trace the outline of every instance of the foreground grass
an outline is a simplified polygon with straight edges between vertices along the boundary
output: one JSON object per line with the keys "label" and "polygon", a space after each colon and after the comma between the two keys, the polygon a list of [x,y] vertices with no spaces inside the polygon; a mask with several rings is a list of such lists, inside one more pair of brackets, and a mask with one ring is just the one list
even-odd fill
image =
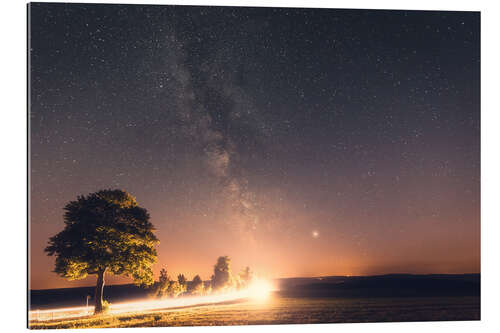
{"label": "foreground grass", "polygon": [[132,327],[193,326],[281,324],[320,323],[349,322],[399,321],[469,320],[480,320],[479,297],[446,297],[355,299],[317,298],[287,298],[273,297],[266,301],[246,301],[238,303],[190,307],[181,309],[171,309],[159,311],[142,312],[114,315],[103,315],[77,319],[40,322],[30,322],[30,329],[79,328]]}

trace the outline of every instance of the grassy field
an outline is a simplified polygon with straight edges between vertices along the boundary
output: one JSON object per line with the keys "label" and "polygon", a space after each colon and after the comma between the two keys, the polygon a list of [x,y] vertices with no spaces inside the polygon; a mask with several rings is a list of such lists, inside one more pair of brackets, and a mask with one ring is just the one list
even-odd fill
{"label": "grassy field", "polygon": [[160,311],[114,315],[103,315],[96,317],[82,318],[78,319],[38,322],[30,322],[29,327],[33,329],[66,328],[140,327],[238,325],[281,324],[356,322],[418,321],[455,320],[480,320],[480,314],[479,297],[438,297],[404,298],[341,299],[335,298],[284,298],[275,296],[265,301],[243,301],[230,304],[223,304],[164,310]]}

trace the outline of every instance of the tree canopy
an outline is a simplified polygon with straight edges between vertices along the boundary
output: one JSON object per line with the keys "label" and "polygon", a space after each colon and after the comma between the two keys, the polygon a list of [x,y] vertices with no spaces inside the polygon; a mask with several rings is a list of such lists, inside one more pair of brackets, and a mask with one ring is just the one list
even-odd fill
{"label": "tree canopy", "polygon": [[179,274],[178,281],[172,280],[168,274],[166,269],[162,268],[160,272],[159,280],[154,283],[152,295],[159,298],[168,297],[176,297],[186,292],[187,290],[187,280],[183,274]]}
{"label": "tree canopy", "polygon": [[108,272],[117,275],[131,276],[137,285],[149,285],[153,283],[153,273],[151,267],[158,257],[154,246],[159,242],[153,232],[154,228],[147,210],[139,206],[135,198],[127,192],[120,190],[102,190],[85,196],[78,196],[77,200],[69,202],[64,208],[64,220],[65,226],[63,230],[49,239],[49,243],[45,250],[50,256],[56,255],[55,272],[61,276],[71,280],[82,279],[92,274],[98,275],[98,285],[96,291],[96,312],[100,311],[102,300],[98,301],[98,289],[104,285],[104,274]]}
{"label": "tree canopy", "polygon": [[239,274],[239,279],[242,286],[244,287],[249,285],[253,277],[253,274],[248,266]]}
{"label": "tree canopy", "polygon": [[184,286],[185,284],[186,286],[187,281],[186,276],[185,278],[184,274],[179,274],[178,276],[178,280],[179,284]]}
{"label": "tree canopy", "polygon": [[232,288],[234,283],[233,282],[233,278],[231,268],[231,259],[227,256],[222,256],[218,258],[217,262],[214,266],[214,273],[212,276],[212,288],[216,291],[218,290]]}
{"label": "tree canopy", "polygon": [[187,293],[194,295],[198,295],[203,294],[204,290],[204,284],[200,276],[198,275],[196,275],[191,282],[188,283]]}

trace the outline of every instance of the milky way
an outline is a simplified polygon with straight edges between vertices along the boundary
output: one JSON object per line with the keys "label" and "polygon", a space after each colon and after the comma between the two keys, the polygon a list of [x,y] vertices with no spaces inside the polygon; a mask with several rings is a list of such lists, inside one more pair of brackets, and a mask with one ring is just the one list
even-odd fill
{"label": "milky way", "polygon": [[479,14],[470,12],[388,11],[58,4],[32,4],[30,9],[31,261],[31,284],[37,288],[91,284],[95,281],[66,282],[51,272],[54,260],[43,253],[48,237],[62,229],[62,207],[77,196],[105,188],[121,188],[131,192],[150,213],[161,242],[156,272],[166,264],[169,270],[207,278],[218,255],[231,255],[237,268],[246,264],[274,276],[342,274],[370,274],[396,272],[479,272],[480,117],[479,108]]}

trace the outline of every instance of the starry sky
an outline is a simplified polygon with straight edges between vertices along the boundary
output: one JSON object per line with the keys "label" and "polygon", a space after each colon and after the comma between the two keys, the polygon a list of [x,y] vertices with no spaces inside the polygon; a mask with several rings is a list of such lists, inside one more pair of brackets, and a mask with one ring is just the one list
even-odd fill
{"label": "starry sky", "polygon": [[[247,265],[262,276],[275,277],[401,273],[471,273],[480,271],[480,14],[474,12],[357,10],[68,4],[32,4],[29,11],[30,53],[30,234],[30,289],[95,285],[95,277],[69,282],[53,274],[54,259],[43,252],[49,237],[63,229],[62,207],[77,196],[110,187],[129,191],[150,214],[160,242],[155,274],[165,265],[172,275],[183,272],[190,279],[196,274],[207,280],[218,255],[230,255],[236,272]],[[127,278],[109,277],[107,283],[129,283]]]}

